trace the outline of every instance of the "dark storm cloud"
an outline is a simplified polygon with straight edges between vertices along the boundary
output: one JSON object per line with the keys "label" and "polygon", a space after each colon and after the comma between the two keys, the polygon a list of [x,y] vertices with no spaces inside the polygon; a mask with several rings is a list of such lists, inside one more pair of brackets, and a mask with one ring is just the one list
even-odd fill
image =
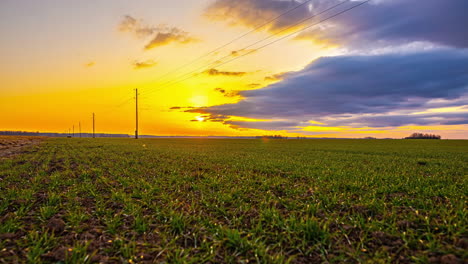
{"label": "dark storm cloud", "polygon": [[[410,54],[392,54],[369,56],[349,56],[323,57],[312,63],[303,70],[296,73],[290,73],[283,81],[259,90],[243,91],[239,93],[244,99],[238,103],[189,110],[193,112],[229,116],[241,116],[255,118],[280,119],[293,119],[298,121],[325,119],[330,116],[365,114],[379,114],[402,110],[416,111],[430,107],[462,106],[468,104],[466,100],[468,93],[468,50],[442,49]],[[411,124],[427,124],[429,121],[442,124],[445,122],[462,123],[467,119],[446,120],[415,116]],[[365,124],[381,126],[378,119],[367,118]],[[398,124],[397,120],[405,120],[400,116],[389,119],[388,124]],[[341,119],[341,125],[357,122],[351,120]]]}
{"label": "dark storm cloud", "polygon": [[[334,18],[321,24],[321,27],[313,27],[311,31],[304,32],[296,38],[301,39],[308,38],[325,40],[359,48],[373,46],[398,44],[422,41],[456,47],[468,47],[468,32],[466,28],[466,12],[468,8],[468,0],[381,0],[373,1],[350,12]],[[205,15],[212,20],[221,20],[231,24],[240,24],[254,28],[279,15],[300,3],[296,1],[270,0],[241,0],[237,1],[225,0],[217,0],[206,9]],[[265,28],[273,33],[294,25],[303,19],[319,13],[343,1],[339,0],[314,0],[311,5],[307,4],[280,18]],[[294,28],[302,28],[309,24],[314,23],[357,3],[356,1],[351,1],[328,13],[319,16]]]}

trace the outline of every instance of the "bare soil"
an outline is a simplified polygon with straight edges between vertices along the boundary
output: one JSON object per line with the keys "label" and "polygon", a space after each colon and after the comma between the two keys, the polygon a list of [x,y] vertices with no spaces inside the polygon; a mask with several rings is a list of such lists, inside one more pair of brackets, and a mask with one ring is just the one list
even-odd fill
{"label": "bare soil", "polygon": [[38,144],[43,141],[47,137],[37,137],[17,136],[0,136],[0,159],[8,158],[12,156],[20,154],[30,147]]}

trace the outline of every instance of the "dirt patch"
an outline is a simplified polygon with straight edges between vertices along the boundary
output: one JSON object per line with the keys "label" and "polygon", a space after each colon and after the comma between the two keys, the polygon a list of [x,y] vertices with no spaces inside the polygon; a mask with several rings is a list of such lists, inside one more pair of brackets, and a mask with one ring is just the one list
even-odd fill
{"label": "dirt patch", "polygon": [[459,264],[466,263],[459,258],[452,254],[448,254],[440,257],[432,257],[429,259],[429,263],[433,263],[448,264]]}
{"label": "dirt patch", "polygon": [[58,218],[52,218],[48,223],[46,227],[51,231],[54,233],[58,234],[62,233],[65,229],[66,225],[64,221],[62,219]]}
{"label": "dirt patch", "polygon": [[35,137],[13,136],[0,136],[0,159],[6,158],[23,153],[30,147],[38,144],[43,141],[47,137]]}

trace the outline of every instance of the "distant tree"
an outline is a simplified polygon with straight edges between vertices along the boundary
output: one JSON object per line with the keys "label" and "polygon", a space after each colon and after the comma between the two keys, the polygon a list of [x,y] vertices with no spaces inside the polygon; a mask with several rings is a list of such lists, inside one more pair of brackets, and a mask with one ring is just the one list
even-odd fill
{"label": "distant tree", "polygon": [[439,139],[440,141],[441,137],[440,135],[430,134],[418,133],[414,133],[410,136],[405,138],[406,139]]}
{"label": "distant tree", "polygon": [[266,135],[262,136],[258,136],[255,138],[264,139],[288,139],[288,137],[284,137],[280,135],[275,135],[271,136]]}
{"label": "distant tree", "polygon": [[35,136],[39,135],[39,132],[33,132],[17,131],[0,131],[0,135],[4,135],[17,136]]}

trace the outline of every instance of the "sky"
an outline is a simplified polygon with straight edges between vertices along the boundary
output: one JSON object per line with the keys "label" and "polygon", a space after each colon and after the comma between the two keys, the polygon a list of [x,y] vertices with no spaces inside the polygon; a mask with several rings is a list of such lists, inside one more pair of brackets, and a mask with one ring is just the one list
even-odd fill
{"label": "sky", "polygon": [[127,0],[1,0],[0,8],[0,130],[55,132],[66,132],[81,125],[83,133],[92,131],[92,113],[96,114],[96,131],[102,133],[118,133],[133,134],[135,129],[135,88],[138,88],[140,134],[172,136],[243,136],[274,135],[310,137],[356,137],[401,138],[417,132],[438,134],[447,139],[468,139],[468,32],[466,28],[467,0],[458,0],[180,0],[176,1],[148,0],[131,1]]}

